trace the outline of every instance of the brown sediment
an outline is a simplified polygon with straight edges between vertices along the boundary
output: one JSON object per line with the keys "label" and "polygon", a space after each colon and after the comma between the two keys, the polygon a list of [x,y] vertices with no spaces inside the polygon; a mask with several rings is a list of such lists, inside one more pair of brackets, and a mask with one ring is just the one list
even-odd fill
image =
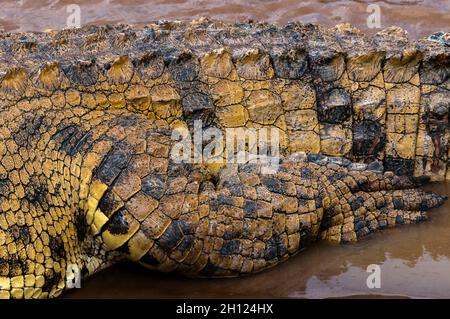
{"label": "brown sediment", "polygon": [[[186,0],[152,1],[128,1],[122,0],[110,2],[81,0],[76,2],[81,6],[82,18],[82,23],[96,24],[115,23],[124,23],[137,24],[164,19],[169,20],[177,19],[182,20],[190,20],[203,16],[230,21],[252,19],[256,21],[265,21],[282,25],[292,21],[301,21],[325,25],[330,27],[343,22],[349,22],[368,33],[373,33],[379,30],[367,28],[367,19],[370,14],[367,2],[350,0],[340,1],[324,1],[310,0],[300,1],[294,0],[256,1],[237,0],[230,2]],[[381,10],[381,28],[397,25],[407,30],[412,38],[421,38],[440,30],[446,31],[450,22],[448,14],[450,10],[449,4],[444,1],[425,0],[421,1],[409,1],[395,0],[378,2]],[[25,0],[21,6],[14,0],[7,0],[2,2],[2,12],[4,16],[0,18],[0,23],[6,30],[23,31],[41,31],[47,29],[60,29],[65,27],[67,15],[66,6],[71,3],[64,1],[59,1],[49,4],[42,1]]]}

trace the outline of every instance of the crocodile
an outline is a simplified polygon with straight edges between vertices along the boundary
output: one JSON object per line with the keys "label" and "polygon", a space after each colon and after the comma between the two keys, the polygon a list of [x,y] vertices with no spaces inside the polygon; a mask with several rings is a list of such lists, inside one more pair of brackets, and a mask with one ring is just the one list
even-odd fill
{"label": "crocodile", "polygon": [[[257,22],[231,23],[202,18],[191,22],[163,21],[142,26],[117,25],[87,26],[77,29],[44,32],[0,33],[0,298],[54,298],[70,287],[77,274],[84,278],[120,261],[132,260],[154,270],[203,277],[228,277],[255,273],[284,261],[319,239],[341,244],[352,242],[385,228],[427,220],[427,210],[440,205],[446,197],[420,189],[425,182],[450,179],[449,164],[450,34],[441,32],[415,42],[408,39],[406,32],[394,26],[369,37],[347,23],[332,28],[296,22],[281,26]],[[277,171],[267,174],[261,162],[229,163],[226,150],[220,153],[224,161],[179,162],[171,154],[177,142],[173,137],[174,130],[193,131],[197,122],[204,129],[215,128],[225,132],[230,128],[267,129],[279,135],[280,157]]]}

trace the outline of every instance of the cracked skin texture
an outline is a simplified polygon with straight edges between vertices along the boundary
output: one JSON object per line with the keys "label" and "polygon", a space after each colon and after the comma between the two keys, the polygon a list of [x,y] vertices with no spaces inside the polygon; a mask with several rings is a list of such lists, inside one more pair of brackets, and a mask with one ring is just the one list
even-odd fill
{"label": "cracked skin texture", "polygon": [[[0,281],[0,298],[36,298],[57,297],[66,288],[67,265],[78,265],[84,278],[116,262],[129,259],[161,272],[177,271],[190,276],[234,276],[257,272],[285,260],[318,239],[340,242],[351,242],[379,229],[417,222],[426,218],[425,211],[442,203],[444,197],[418,189],[424,181],[448,179],[448,121],[450,78],[450,51],[445,33],[413,43],[408,41],[404,32],[397,28],[388,28],[370,39],[349,25],[339,25],[332,29],[295,23],[282,27],[257,23],[235,25],[203,19],[189,23],[164,22],[143,28],[124,26],[106,26],[40,33],[0,34]],[[210,165],[178,164],[171,161],[169,154],[174,141],[170,137],[171,130],[178,127],[192,128],[193,121],[201,119],[205,127],[267,127],[280,131],[283,157],[278,173],[261,175],[258,164],[221,167]]]}

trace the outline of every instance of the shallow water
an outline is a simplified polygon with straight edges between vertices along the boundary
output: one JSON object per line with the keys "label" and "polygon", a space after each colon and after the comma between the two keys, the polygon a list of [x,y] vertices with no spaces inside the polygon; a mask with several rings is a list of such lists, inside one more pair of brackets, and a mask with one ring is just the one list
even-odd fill
{"label": "shallow water", "polygon": [[[99,273],[82,283],[82,289],[67,292],[63,297],[72,298],[246,298],[315,298],[372,296],[377,297],[442,298],[450,298],[450,201],[446,201],[445,205],[430,211],[430,220],[417,225],[407,225],[374,234],[355,244],[339,245],[332,245],[321,242],[314,245],[279,266],[251,276],[228,279],[190,279],[174,275],[155,273],[137,265],[129,264],[118,265]],[[381,288],[368,289],[366,282],[369,275],[366,271],[369,264],[376,264],[380,266]],[[450,195],[450,182],[430,185],[426,187],[442,194]]]}
{"label": "shallow water", "polygon": [[[73,290],[63,296],[69,298],[84,298],[121,297],[125,298],[230,297],[249,297],[260,298],[281,297],[300,298],[361,296],[406,297],[423,297],[450,298],[450,201],[443,206],[430,212],[431,220],[425,223],[383,231],[353,245],[336,246],[318,243],[285,263],[265,272],[248,277],[231,279],[189,279],[172,275],[162,275],[131,264],[118,265],[102,272],[82,283],[83,289]],[[152,1],[136,0],[0,0],[0,26],[10,31],[57,29],[65,27],[67,17],[66,6],[77,2],[81,8],[81,24],[123,23],[140,24],[163,19],[189,20],[203,16],[231,21],[248,19],[261,20],[279,24],[299,20],[331,26],[348,21],[369,34],[380,29],[369,29],[366,24],[368,3],[377,3],[381,9],[381,29],[395,24],[409,31],[411,38],[421,38],[440,30],[450,31],[450,0],[439,1],[425,0],[347,1],[277,0],[224,0],[220,1],[202,0],[156,0]],[[369,289],[366,285],[368,264],[378,264],[381,268],[381,289]],[[430,186],[440,193],[450,195],[450,182]]]}
{"label": "shallow water", "polygon": [[65,28],[68,15],[67,6],[74,3],[79,4],[81,9],[81,24],[100,23],[124,23],[139,24],[162,19],[168,19],[189,20],[203,16],[231,21],[250,19],[282,24],[292,21],[312,22],[332,26],[344,22],[349,22],[370,34],[380,29],[369,29],[366,22],[369,14],[367,10],[369,4],[378,4],[381,10],[381,28],[397,25],[406,29],[412,38],[424,37],[440,30],[448,31],[450,24],[450,0],[386,0],[382,1],[362,0],[346,0],[342,1],[334,0],[194,0],[156,0],[150,1],[138,0],[0,0],[0,25],[7,30],[20,31],[54,29]]}

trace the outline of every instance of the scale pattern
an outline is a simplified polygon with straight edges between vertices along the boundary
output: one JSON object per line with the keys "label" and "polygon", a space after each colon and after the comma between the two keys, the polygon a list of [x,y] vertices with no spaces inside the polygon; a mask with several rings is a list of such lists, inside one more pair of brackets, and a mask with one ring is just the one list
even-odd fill
{"label": "scale pattern", "polygon": [[[438,180],[448,178],[448,111],[450,103],[450,67],[448,35],[441,33],[415,43],[409,42],[401,29],[389,28],[369,39],[349,25],[341,25],[332,29],[295,23],[282,27],[259,23],[234,25],[202,19],[191,23],[163,22],[142,28],[126,26],[105,26],[40,33],[0,34],[0,294],[2,298],[37,298],[56,297],[66,288],[68,266],[77,265],[85,277],[120,260],[129,259],[163,272],[176,271],[193,276],[233,276],[256,272],[277,264],[319,239],[337,242],[351,242],[379,229],[426,219],[425,211],[442,203],[444,197],[417,188],[429,179]],[[192,130],[194,120],[202,120],[204,127],[268,128],[278,130],[282,139],[283,158],[277,174],[262,174],[260,165],[199,165],[174,163],[169,155],[174,143],[170,135],[174,128],[185,127]]]}

